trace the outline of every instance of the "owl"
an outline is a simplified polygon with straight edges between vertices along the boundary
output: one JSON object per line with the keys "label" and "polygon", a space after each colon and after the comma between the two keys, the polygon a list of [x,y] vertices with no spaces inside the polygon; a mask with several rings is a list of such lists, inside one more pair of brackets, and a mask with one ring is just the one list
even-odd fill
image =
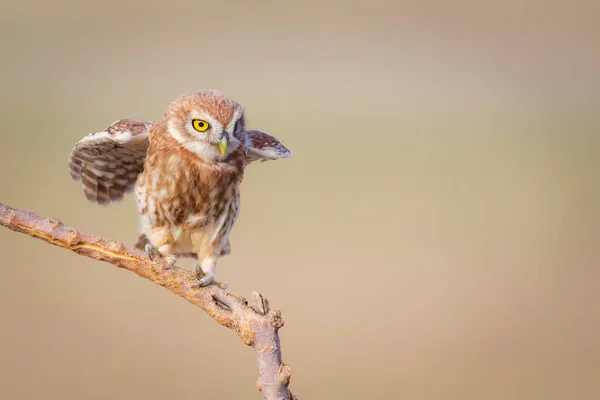
{"label": "owl", "polygon": [[259,130],[246,130],[243,106],[217,91],[199,91],[185,94],[172,101],[158,123],[125,119],[116,121],[103,131],[89,134],[77,143],[71,151],[68,163],[72,179],[82,182],[83,191],[88,200],[102,205],[122,200],[125,194],[134,192],[140,223],[141,234],[138,244],[152,257],[158,253],[165,261],[166,268],[172,267],[180,256],[197,257],[199,264],[194,266],[198,280],[194,286],[205,286],[214,282],[217,260],[231,252],[229,235],[240,211],[240,185],[247,165],[258,160],[265,161],[290,157],[292,153],[275,138]]}

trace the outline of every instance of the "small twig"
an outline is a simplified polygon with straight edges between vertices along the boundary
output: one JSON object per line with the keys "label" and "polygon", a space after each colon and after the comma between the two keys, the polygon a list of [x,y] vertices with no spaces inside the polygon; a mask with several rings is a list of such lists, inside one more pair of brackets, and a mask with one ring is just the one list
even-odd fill
{"label": "small twig", "polygon": [[246,300],[214,285],[202,288],[192,288],[195,278],[191,272],[176,267],[166,270],[157,267],[144,252],[136,249],[129,249],[122,243],[101,238],[89,233],[76,230],[65,225],[55,218],[42,218],[33,213],[12,208],[0,203],[0,224],[14,231],[24,233],[54,245],[68,249],[78,254],[106,262],[135,273],[167,289],[202,309],[220,324],[234,331],[245,344],[253,347],[256,353],[259,369],[258,388],[261,392],[264,400],[278,399],[291,400],[298,399],[288,390],[291,368],[282,362],[278,331],[283,325],[279,309],[270,310],[267,299],[253,291],[253,306],[249,306]]}

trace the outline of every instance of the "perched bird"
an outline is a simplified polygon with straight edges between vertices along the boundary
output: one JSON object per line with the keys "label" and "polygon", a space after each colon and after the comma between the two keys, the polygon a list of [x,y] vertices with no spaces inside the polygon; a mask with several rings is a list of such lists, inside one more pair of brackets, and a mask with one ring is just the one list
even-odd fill
{"label": "perched bird", "polygon": [[290,157],[292,153],[275,138],[263,132],[255,130],[246,131],[243,107],[237,102],[216,91],[201,91],[181,95],[169,105],[161,120],[157,123],[131,120],[117,120],[103,131],[89,134],[75,145],[69,157],[69,167],[72,179],[81,180],[86,199],[102,205],[121,200],[125,194],[134,191],[138,211],[140,215],[141,241],[150,256],[157,252],[162,256],[168,269],[174,265],[178,256],[194,256],[200,263],[194,267],[199,279],[194,286],[205,286],[215,282],[215,272],[218,258],[230,253],[231,249],[228,236],[238,216],[240,199],[240,186],[246,165],[257,160],[265,161]]}

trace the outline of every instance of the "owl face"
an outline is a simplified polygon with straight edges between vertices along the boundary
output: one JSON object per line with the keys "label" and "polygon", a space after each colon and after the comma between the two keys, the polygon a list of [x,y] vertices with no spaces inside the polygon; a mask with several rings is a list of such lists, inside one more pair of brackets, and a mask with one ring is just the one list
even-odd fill
{"label": "owl face", "polygon": [[238,147],[240,143],[245,142],[245,125],[242,105],[215,91],[204,91],[184,95],[174,101],[168,109],[165,115],[169,134],[184,147],[206,161],[217,161],[224,158]]}

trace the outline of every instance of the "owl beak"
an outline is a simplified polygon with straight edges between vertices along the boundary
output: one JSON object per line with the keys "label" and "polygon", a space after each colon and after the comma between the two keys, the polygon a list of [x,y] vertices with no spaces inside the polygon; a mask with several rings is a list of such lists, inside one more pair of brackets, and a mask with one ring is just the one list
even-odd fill
{"label": "owl beak", "polygon": [[226,153],[228,145],[228,136],[225,134],[219,142],[218,144],[218,148],[221,154],[222,155],[224,155]]}

